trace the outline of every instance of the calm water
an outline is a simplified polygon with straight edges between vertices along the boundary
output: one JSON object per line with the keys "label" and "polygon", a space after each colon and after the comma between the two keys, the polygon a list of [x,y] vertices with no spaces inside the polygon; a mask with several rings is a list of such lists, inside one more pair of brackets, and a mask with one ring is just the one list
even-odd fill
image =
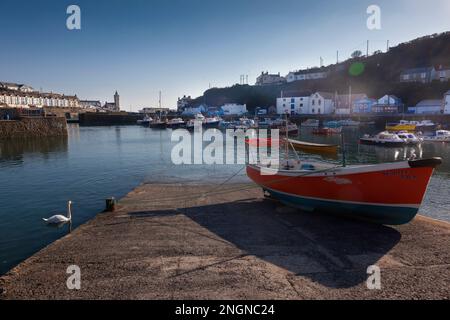
{"label": "calm water", "polygon": [[[150,129],[135,126],[123,127],[81,127],[69,125],[69,138],[36,139],[5,141],[0,142],[0,275],[21,261],[48,244],[69,232],[70,225],[59,228],[47,227],[40,218],[65,212],[67,199],[74,201],[72,229],[90,219],[104,208],[104,199],[111,196],[121,198],[141,182],[203,181],[221,183],[234,174],[239,173],[235,179],[241,181],[246,179],[241,165],[221,166],[176,166],[171,164],[170,157],[172,145],[170,141],[170,131],[154,131]],[[346,130],[346,142],[349,163],[372,163],[407,159],[414,154],[418,157],[442,156],[446,161],[433,178],[421,213],[439,219],[450,221],[450,145],[428,144],[415,148],[388,149],[357,145],[357,139],[363,133],[356,130]],[[340,142],[338,137],[321,137],[313,136],[307,131],[302,131],[302,139],[317,142]]]}

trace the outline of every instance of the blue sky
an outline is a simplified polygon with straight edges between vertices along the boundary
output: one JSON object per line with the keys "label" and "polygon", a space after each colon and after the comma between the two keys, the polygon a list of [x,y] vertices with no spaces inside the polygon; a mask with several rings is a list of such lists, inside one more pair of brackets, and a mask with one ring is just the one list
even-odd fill
{"label": "blue sky", "polygon": [[[142,106],[157,106],[159,89],[163,91],[163,106],[175,107],[177,97],[186,94],[198,96],[210,86],[221,87],[238,83],[241,74],[247,74],[251,85],[261,71],[280,72],[284,75],[291,70],[319,65],[321,55],[325,64],[335,63],[337,49],[342,59],[347,58],[356,49],[365,50],[366,39],[371,41],[370,51],[385,50],[387,39],[393,45],[421,36],[450,30],[450,0],[444,0],[311,0],[208,0],[70,0],[21,0],[1,0],[0,5],[0,28],[2,32],[0,48],[0,81],[9,81],[29,84],[38,89],[77,95],[82,99],[112,100],[114,90],[120,91],[122,108],[136,111]],[[366,28],[366,8],[374,3],[381,7],[382,30],[371,31]],[[66,7],[75,3],[81,7],[81,30],[69,31],[66,27]]]}

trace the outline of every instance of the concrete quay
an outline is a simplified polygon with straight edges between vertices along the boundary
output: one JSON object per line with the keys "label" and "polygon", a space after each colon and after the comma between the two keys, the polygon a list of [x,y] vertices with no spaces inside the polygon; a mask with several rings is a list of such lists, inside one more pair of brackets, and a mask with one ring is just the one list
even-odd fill
{"label": "concrete quay", "polygon": [[[261,190],[252,184],[232,184],[220,187],[208,185],[144,184],[135,189],[120,201],[115,212],[98,214],[94,219],[34,255],[0,278],[0,298],[5,299],[328,299],[450,299],[450,224],[418,216],[411,224],[397,227],[375,225],[326,215],[305,213],[285,207],[277,202],[264,198]],[[81,290],[69,290],[65,284],[69,276],[66,272],[68,265],[78,265],[81,270]],[[367,269],[371,264],[381,268],[381,290],[369,290],[366,285]]]}

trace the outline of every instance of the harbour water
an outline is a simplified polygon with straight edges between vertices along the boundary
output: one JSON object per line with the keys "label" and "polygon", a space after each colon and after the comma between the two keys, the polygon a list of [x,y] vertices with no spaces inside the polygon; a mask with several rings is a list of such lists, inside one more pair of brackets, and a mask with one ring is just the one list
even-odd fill
{"label": "harbour water", "polygon": [[[18,263],[53,241],[68,233],[70,228],[75,228],[93,217],[104,208],[104,199],[111,196],[121,198],[141,182],[193,182],[222,183],[236,174],[235,180],[247,180],[242,165],[207,165],[179,166],[173,165],[170,158],[172,147],[170,140],[170,131],[159,131],[136,126],[110,127],[80,127],[76,125],[69,125],[69,138],[50,138],[0,141],[0,275]],[[425,144],[420,147],[389,149],[360,145],[356,142],[361,134],[370,132],[350,129],[345,132],[346,146],[346,157],[349,163],[371,163],[402,160],[413,157],[425,157],[440,156],[444,158],[444,163],[438,170],[431,181],[429,190],[420,213],[438,219],[450,221],[450,144]],[[48,227],[40,219],[59,213],[65,213],[67,200],[73,200],[73,224],[58,228]],[[301,132],[302,140],[316,142],[339,143],[339,137],[324,137],[314,136],[306,130]]]}

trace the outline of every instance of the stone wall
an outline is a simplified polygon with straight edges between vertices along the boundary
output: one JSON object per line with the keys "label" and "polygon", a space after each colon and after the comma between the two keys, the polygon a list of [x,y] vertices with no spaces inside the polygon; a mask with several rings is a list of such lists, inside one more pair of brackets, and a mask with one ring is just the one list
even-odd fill
{"label": "stone wall", "polygon": [[56,117],[37,118],[31,117],[29,118],[22,118],[19,120],[8,121],[0,120],[0,139],[18,138],[39,137],[62,136],[68,136],[66,118]]}

